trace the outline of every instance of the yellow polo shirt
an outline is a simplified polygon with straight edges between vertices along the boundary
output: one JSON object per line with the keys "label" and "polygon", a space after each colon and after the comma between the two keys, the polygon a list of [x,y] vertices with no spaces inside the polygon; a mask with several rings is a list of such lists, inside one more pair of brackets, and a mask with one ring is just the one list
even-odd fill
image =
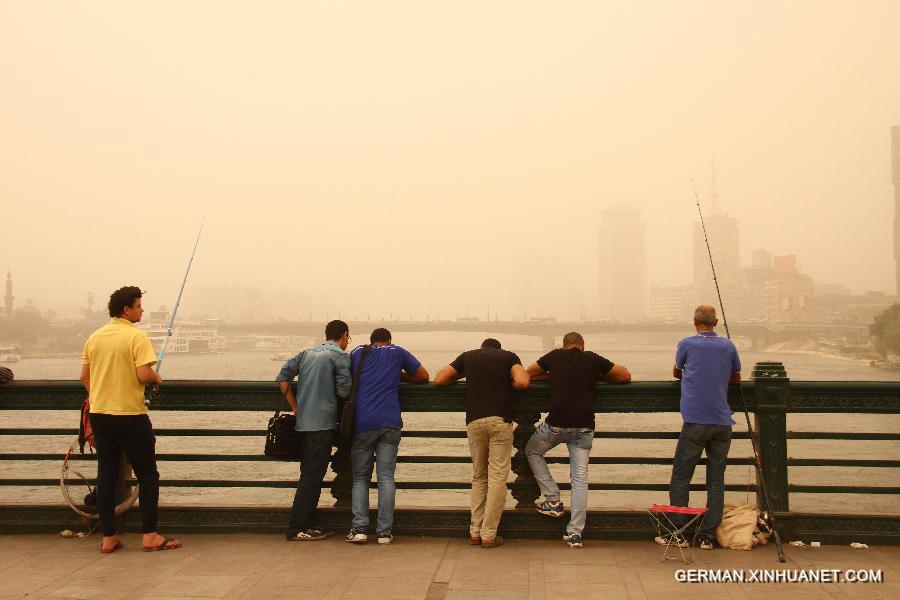
{"label": "yellow polo shirt", "polygon": [[90,412],[117,415],[135,415],[147,413],[147,408],[144,404],[144,386],[137,377],[136,367],[155,364],[157,359],[147,333],[139,329],[126,319],[112,318],[109,323],[92,333],[84,345],[82,364],[90,366]]}

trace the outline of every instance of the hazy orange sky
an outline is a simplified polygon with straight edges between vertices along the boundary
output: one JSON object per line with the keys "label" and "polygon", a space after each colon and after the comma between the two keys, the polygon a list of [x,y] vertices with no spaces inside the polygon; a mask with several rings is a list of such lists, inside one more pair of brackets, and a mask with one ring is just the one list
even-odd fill
{"label": "hazy orange sky", "polygon": [[[900,124],[900,2],[341,2],[244,2],[64,3],[0,1],[0,266],[13,268],[17,299],[73,315],[91,290],[101,303],[113,288],[134,283],[150,290],[147,305],[172,304],[202,215],[207,223],[185,296],[186,309],[216,314],[190,293],[224,283],[275,289],[302,316],[349,316],[371,313],[453,317],[469,306],[483,315],[489,305],[504,318],[524,302],[540,302],[564,316],[593,303],[604,257],[597,257],[598,210],[623,202],[642,208],[648,232],[648,280],[670,286],[691,279],[691,226],[696,216],[690,178],[708,202],[711,162],[717,162],[721,209],[739,219],[744,262],[756,247],[798,256],[801,268],[819,282],[842,282],[854,291],[894,291],[890,126]],[[516,281],[527,274],[544,282],[530,299],[516,297]]]}

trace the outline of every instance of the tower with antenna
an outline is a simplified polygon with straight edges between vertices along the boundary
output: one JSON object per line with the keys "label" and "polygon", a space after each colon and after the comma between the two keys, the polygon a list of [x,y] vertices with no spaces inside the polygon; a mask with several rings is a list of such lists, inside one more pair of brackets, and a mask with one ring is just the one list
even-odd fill
{"label": "tower with antenna", "polygon": [[[737,220],[721,210],[716,164],[713,158],[712,163],[710,185],[710,213],[706,219],[706,226],[713,250],[713,259],[725,280],[736,274],[740,268],[739,235]],[[693,259],[694,285],[703,288],[707,288],[712,285],[712,276],[701,226],[699,220],[694,223],[693,238]]]}
{"label": "tower with antenna", "polygon": [[7,318],[12,318],[13,314],[14,306],[13,285],[11,271],[9,267],[6,280],[4,300],[4,316]]}

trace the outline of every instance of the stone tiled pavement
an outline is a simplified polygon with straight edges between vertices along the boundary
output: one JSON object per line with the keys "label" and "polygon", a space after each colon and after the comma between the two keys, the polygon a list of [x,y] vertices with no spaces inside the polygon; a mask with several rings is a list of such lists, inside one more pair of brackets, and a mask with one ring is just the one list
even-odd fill
{"label": "stone tiled pavement", "polygon": [[261,599],[404,599],[449,600],[602,599],[753,598],[802,600],[820,598],[900,599],[900,547],[888,547],[854,550],[846,546],[786,548],[788,562],[779,565],[772,545],[747,552],[723,550],[697,551],[693,569],[883,569],[884,584],[678,584],[673,574],[685,566],[675,561],[660,562],[661,548],[650,542],[609,542],[588,540],[583,550],[571,550],[560,541],[536,540],[513,540],[491,551],[468,545],[466,539],[398,537],[393,545],[351,546],[338,537],[319,542],[286,542],[274,535],[179,535],[186,547],[176,551],[141,553],[139,535],[123,536],[124,549],[110,555],[99,554],[99,538],[65,539],[50,535],[7,535],[0,537],[0,599],[13,598],[146,599],[187,598]]}

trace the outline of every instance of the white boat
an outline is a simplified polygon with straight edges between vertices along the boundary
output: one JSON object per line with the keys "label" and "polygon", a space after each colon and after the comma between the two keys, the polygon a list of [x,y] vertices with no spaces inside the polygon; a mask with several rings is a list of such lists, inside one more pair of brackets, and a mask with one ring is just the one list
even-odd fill
{"label": "white boat", "polygon": [[22,358],[18,354],[10,353],[0,354],[0,363],[13,363],[17,362]]}

